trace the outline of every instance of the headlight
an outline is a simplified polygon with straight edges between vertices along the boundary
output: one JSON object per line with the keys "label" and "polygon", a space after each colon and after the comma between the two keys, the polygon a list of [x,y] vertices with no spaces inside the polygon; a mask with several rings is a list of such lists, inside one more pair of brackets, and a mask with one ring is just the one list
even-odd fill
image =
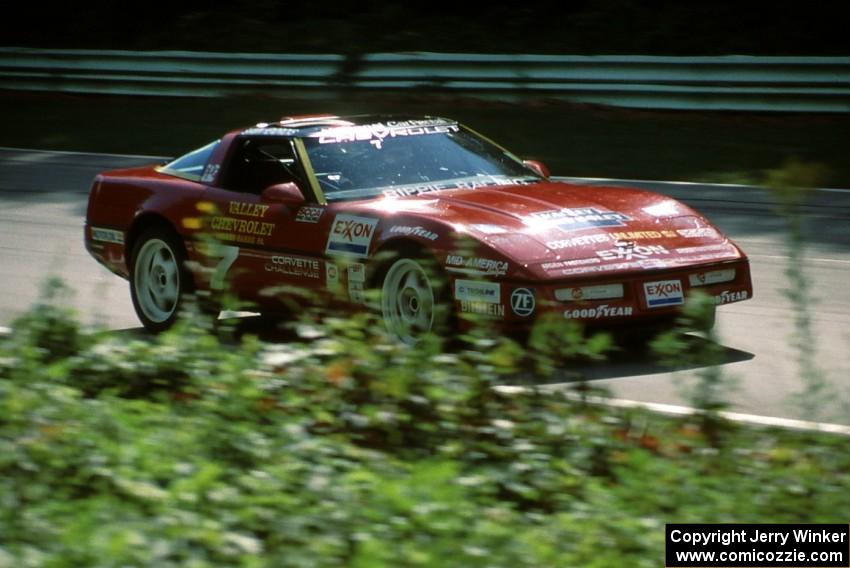
{"label": "headlight", "polygon": [[734,280],[736,274],[735,269],[724,269],[720,270],[707,271],[689,275],[689,282],[692,287],[696,287],[728,282]]}
{"label": "headlight", "polygon": [[624,296],[624,291],[623,284],[614,284],[598,285],[581,287],[565,288],[559,289],[555,291],[555,296],[558,301],[572,301],[595,300],[621,298]]}

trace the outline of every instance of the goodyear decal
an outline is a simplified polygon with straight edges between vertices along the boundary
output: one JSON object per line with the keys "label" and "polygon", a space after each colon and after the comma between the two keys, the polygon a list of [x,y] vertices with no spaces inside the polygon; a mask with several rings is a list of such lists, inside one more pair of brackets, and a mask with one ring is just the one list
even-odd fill
{"label": "goodyear decal", "polygon": [[326,248],[327,254],[363,257],[367,256],[379,219],[345,214],[339,214],[334,218],[328,237]]}

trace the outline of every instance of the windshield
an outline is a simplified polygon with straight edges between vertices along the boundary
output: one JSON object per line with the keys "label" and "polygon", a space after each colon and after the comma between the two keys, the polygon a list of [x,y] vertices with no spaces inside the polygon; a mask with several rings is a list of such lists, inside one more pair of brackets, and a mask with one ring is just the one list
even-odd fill
{"label": "windshield", "polygon": [[192,151],[174,160],[159,168],[161,172],[196,181],[201,181],[202,175],[205,167],[208,161],[220,140],[217,140],[200,148]]}
{"label": "windshield", "polygon": [[406,196],[444,189],[523,184],[539,180],[539,176],[512,154],[455,123],[438,119],[430,120],[395,122],[329,128],[318,131],[303,140],[316,177],[328,200],[355,199],[383,194],[389,196]]}

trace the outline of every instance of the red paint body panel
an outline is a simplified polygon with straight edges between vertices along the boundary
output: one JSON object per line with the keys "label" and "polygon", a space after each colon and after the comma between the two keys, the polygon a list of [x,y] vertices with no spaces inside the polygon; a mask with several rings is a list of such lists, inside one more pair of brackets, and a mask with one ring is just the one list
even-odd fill
{"label": "red paint body panel", "polygon": [[[156,222],[171,228],[184,242],[197,289],[229,289],[264,310],[274,310],[293,297],[282,290],[294,286],[337,297],[354,306],[364,303],[363,292],[378,269],[376,253],[404,242],[405,251],[413,245],[433,257],[445,271],[457,311],[479,313],[510,325],[525,325],[546,312],[593,325],[659,321],[676,313],[685,297],[697,287],[723,304],[752,298],[752,286],[748,261],[744,253],[697,212],[665,196],[633,189],[575,185],[544,180],[462,189],[427,190],[406,198],[387,194],[361,199],[325,202],[316,198],[317,184],[307,163],[302,165],[305,175],[298,181],[305,197],[287,198],[292,193],[239,191],[223,187],[230,171],[238,167],[235,148],[251,136],[241,129],[224,135],[203,166],[203,174],[190,179],[153,166],[105,172],[95,179],[90,195],[85,236],[87,249],[100,262],[126,279],[131,271],[130,260],[134,239],[142,228]],[[277,124],[283,140],[297,139],[298,118]]]}

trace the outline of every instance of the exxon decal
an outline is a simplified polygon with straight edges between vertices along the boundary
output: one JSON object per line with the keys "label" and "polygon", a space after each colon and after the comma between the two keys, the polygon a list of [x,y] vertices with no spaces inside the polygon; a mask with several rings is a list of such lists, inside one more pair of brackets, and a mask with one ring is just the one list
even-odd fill
{"label": "exxon decal", "polygon": [[684,304],[684,297],[682,284],[680,280],[667,280],[663,281],[647,282],[643,285],[648,307],[653,308],[680,305]]}
{"label": "exxon decal", "polygon": [[331,226],[326,248],[326,253],[347,255],[360,257],[367,256],[378,220],[374,218],[363,217],[344,214],[336,216]]}
{"label": "exxon decal", "polygon": [[544,211],[531,214],[531,225],[538,221],[542,221],[555,226],[564,231],[572,231],[590,228],[604,227],[625,226],[632,218],[624,214],[595,207],[585,207],[583,208],[565,208],[557,210]]}

